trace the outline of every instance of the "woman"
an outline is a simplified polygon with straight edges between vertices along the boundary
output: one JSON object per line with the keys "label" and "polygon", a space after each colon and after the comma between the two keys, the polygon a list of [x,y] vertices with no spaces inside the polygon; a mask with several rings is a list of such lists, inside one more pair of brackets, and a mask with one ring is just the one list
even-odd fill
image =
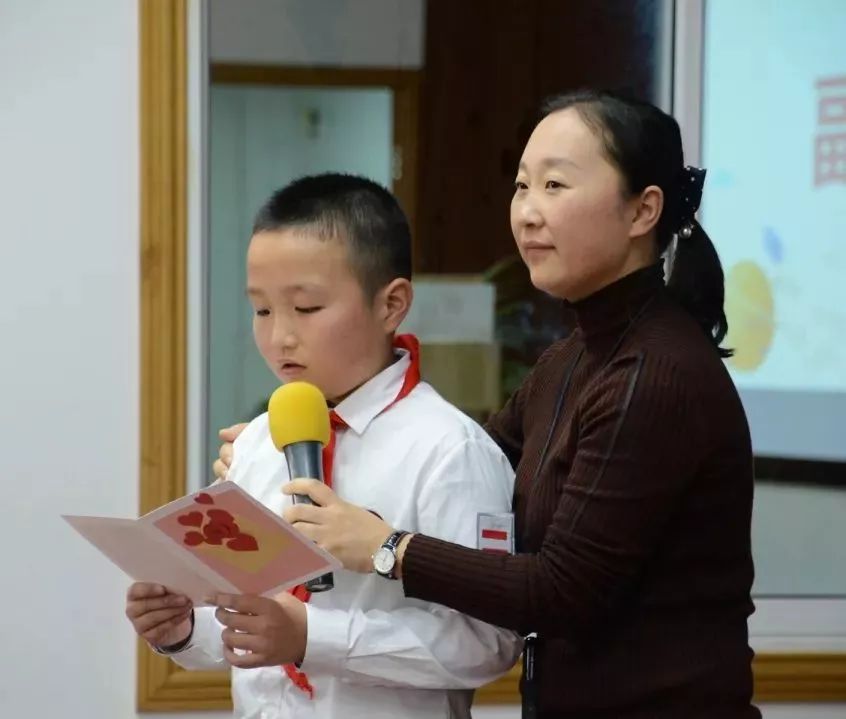
{"label": "woman", "polygon": [[[535,671],[522,682],[525,712],[542,717],[738,719],[761,716],[751,704],[752,678],[747,626],[753,570],[749,539],[753,484],[749,431],[742,406],[721,359],[730,353],[719,346],[726,333],[722,270],[713,245],[695,219],[705,171],[684,167],[679,127],[674,119],[652,106],[602,93],[582,92],[551,99],[525,148],[516,179],[510,224],[534,286],[567,301],[575,312],[577,329],[542,356],[523,385],[487,427],[518,471],[514,500],[518,555],[489,554],[419,535],[404,536],[397,550],[397,567],[406,595],[443,604],[490,623],[538,636],[528,647]],[[303,479],[283,491],[309,494],[320,507],[296,505],[286,517],[355,572],[373,571],[373,555],[395,529],[366,511],[343,502],[326,487]],[[667,284],[659,259],[676,239]]]}

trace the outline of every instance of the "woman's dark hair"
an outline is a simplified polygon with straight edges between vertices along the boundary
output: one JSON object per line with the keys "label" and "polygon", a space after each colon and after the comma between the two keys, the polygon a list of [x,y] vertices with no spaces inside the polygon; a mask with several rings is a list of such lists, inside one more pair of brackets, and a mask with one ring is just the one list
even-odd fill
{"label": "woman's dark hair", "polygon": [[551,97],[542,105],[541,117],[569,108],[575,109],[601,141],[608,159],[619,169],[630,195],[637,194],[651,184],[660,187],[664,195],[664,207],[656,227],[657,249],[662,256],[670,249],[673,240],[686,225],[687,230],[679,236],[671,260],[671,269],[667,284],[669,291],[700,325],[723,357],[731,356],[733,351],[719,347],[728,330],[724,307],[724,274],[715,246],[692,214],[694,210],[686,200],[685,184],[690,178],[685,170],[680,129],[675,119],[649,103],[625,98],[609,92],[585,90]]}

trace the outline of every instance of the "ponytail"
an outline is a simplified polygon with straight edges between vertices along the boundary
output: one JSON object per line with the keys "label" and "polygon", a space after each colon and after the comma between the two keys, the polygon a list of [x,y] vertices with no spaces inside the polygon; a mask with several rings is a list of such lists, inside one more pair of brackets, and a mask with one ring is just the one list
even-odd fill
{"label": "ponytail", "polygon": [[670,292],[702,328],[722,358],[730,357],[733,351],[721,348],[720,344],[726,335],[728,327],[724,309],[724,275],[716,249],[708,236],[695,217],[700,205],[706,174],[706,169],[685,165],[675,176],[665,191],[668,199],[668,207],[659,224],[658,235],[659,246],[664,250],[669,248],[671,236],[675,235],[676,239],[667,285]]}
{"label": "ponytail", "polygon": [[732,356],[733,350],[719,347],[726,335],[728,326],[724,308],[724,275],[716,249],[705,231],[695,219],[691,219],[678,235],[675,248],[670,259],[670,273],[666,284],[671,294],[702,328],[717,349],[720,356],[726,358]]}

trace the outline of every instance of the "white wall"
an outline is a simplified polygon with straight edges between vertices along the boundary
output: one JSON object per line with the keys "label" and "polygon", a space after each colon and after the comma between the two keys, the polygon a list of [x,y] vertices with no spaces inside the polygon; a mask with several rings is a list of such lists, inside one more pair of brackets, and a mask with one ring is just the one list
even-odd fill
{"label": "white wall", "polygon": [[413,69],[423,66],[425,0],[210,0],[210,56],[217,62],[286,64],[294,65],[327,65],[380,66]]}
{"label": "white wall", "polygon": [[846,539],[846,492],[841,488],[759,483],[756,487],[753,517],[753,551],[756,573],[755,592],[759,594],[785,596],[801,594],[846,597],[846,569],[844,562]]}
{"label": "white wall", "polygon": [[0,717],[8,718],[122,719],[135,716],[135,641],[122,612],[126,581],[62,522],[60,512],[134,516],[137,512],[139,451],[138,388],[139,347],[137,6],[133,1],[0,0],[0,266],[4,269],[0,286],[0,417],[4,496],[0,538],[4,608],[0,615]]}

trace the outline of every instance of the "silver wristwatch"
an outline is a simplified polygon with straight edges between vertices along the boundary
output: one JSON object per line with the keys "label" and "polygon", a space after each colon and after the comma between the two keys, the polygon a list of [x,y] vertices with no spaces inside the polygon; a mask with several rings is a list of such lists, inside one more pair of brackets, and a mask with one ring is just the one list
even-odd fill
{"label": "silver wristwatch", "polygon": [[389,579],[397,579],[395,572],[397,561],[397,548],[401,539],[409,532],[401,531],[395,531],[385,541],[372,557],[374,570],[379,575]]}

